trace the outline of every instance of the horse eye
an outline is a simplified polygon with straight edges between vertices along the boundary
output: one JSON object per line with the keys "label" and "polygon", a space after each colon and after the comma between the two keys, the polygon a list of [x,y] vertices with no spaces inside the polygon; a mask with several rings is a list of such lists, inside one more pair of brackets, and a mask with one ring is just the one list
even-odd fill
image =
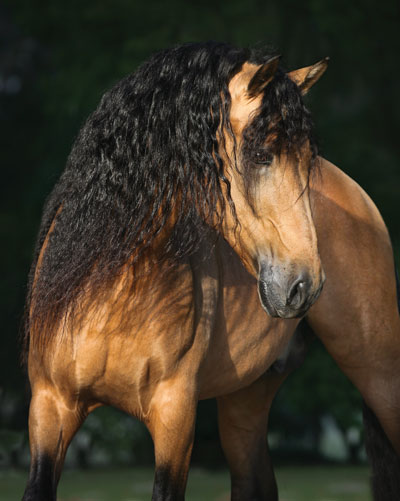
{"label": "horse eye", "polygon": [[260,150],[253,153],[253,159],[254,163],[261,165],[265,165],[268,166],[272,164],[273,159],[273,155],[269,152],[265,150]]}

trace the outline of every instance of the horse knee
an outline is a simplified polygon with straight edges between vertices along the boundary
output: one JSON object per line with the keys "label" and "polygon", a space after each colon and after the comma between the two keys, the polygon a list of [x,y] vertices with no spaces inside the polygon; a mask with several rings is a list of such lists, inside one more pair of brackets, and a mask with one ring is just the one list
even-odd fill
{"label": "horse knee", "polygon": [[73,436],[83,420],[83,414],[77,410],[78,406],[70,408],[57,394],[53,388],[43,386],[43,387],[33,389],[32,397],[29,414],[29,435],[31,455],[31,462],[30,475],[23,499],[25,501],[44,500],[56,500],[56,489],[67,448]]}
{"label": "horse knee", "polygon": [[29,431],[31,443],[31,452],[46,453],[51,457],[65,454],[65,450],[77,429],[83,421],[85,415],[80,405],[74,402],[69,402],[61,396],[52,388],[43,388],[33,392],[29,414]]}
{"label": "horse knee", "polygon": [[194,437],[197,400],[190,390],[180,387],[173,387],[166,383],[159,386],[152,400],[151,410],[146,421],[154,442],[156,469],[152,501],[159,500],[172,499],[177,500],[184,499],[184,495]]}

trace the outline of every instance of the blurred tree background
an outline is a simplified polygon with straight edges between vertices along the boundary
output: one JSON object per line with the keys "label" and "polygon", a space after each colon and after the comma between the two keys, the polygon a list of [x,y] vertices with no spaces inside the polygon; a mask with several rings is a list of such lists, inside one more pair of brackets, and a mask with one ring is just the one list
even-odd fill
{"label": "blurred tree background", "polygon": [[[157,50],[187,41],[222,40],[241,46],[271,45],[280,51],[287,70],[308,65],[328,55],[332,58],[329,70],[307,99],[314,116],[322,154],[356,179],[375,200],[389,228],[397,254],[400,241],[400,222],[398,215],[400,184],[398,125],[400,110],[399,90],[400,6],[398,0],[325,0],[246,0],[208,0],[187,2],[179,0],[141,2],[133,0],[68,0],[3,0],[0,10],[0,123],[1,166],[0,227],[2,240],[0,298],[3,309],[0,360],[0,465],[25,464],[27,460],[27,413],[29,394],[25,377],[19,363],[18,333],[20,329],[27,275],[44,200],[60,173],[80,125],[94,108],[105,90]],[[304,366],[291,377],[277,397],[271,420],[271,444],[278,454],[288,450],[308,452],[312,458],[331,449],[326,430],[336,430],[336,441],[341,437],[344,451],[336,457],[355,461],[359,457],[360,431],[360,400],[357,393],[338,370],[319,344],[315,344]],[[122,414],[103,409],[95,413],[75,440],[70,461],[79,465],[152,461],[151,442],[142,426]],[[210,450],[218,450],[214,401],[200,405],[197,440],[193,459],[210,464]],[[211,456],[218,463],[221,451]]]}

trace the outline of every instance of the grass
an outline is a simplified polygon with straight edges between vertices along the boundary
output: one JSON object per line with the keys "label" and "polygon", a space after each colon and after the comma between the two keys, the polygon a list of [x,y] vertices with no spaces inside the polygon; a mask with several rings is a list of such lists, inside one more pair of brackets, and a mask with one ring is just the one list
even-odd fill
{"label": "grass", "polygon": [[[276,472],[280,495],[280,501],[368,501],[372,499],[369,492],[367,467],[341,466],[342,467],[302,466],[298,467],[277,467]],[[79,471],[69,470],[64,471],[59,487],[58,496],[58,501],[148,501],[151,497],[153,478],[153,470],[140,469],[98,470]],[[186,497],[187,501],[229,501],[229,475],[227,471],[209,471],[193,468],[190,473]],[[4,470],[0,470],[0,501],[13,501],[21,498],[27,476],[26,472]]]}

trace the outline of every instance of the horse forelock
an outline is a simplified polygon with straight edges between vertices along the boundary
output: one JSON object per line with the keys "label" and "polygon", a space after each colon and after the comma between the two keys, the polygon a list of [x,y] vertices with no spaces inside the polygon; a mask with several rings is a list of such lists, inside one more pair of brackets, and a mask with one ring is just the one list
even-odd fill
{"label": "horse forelock", "polygon": [[279,155],[284,152],[289,153],[299,153],[307,141],[314,159],[317,154],[317,144],[311,115],[305,105],[299,88],[287,75],[284,71],[278,69],[273,80],[265,89],[260,106],[253,118],[243,132],[244,145],[250,148],[258,148],[266,145],[274,154]]}

